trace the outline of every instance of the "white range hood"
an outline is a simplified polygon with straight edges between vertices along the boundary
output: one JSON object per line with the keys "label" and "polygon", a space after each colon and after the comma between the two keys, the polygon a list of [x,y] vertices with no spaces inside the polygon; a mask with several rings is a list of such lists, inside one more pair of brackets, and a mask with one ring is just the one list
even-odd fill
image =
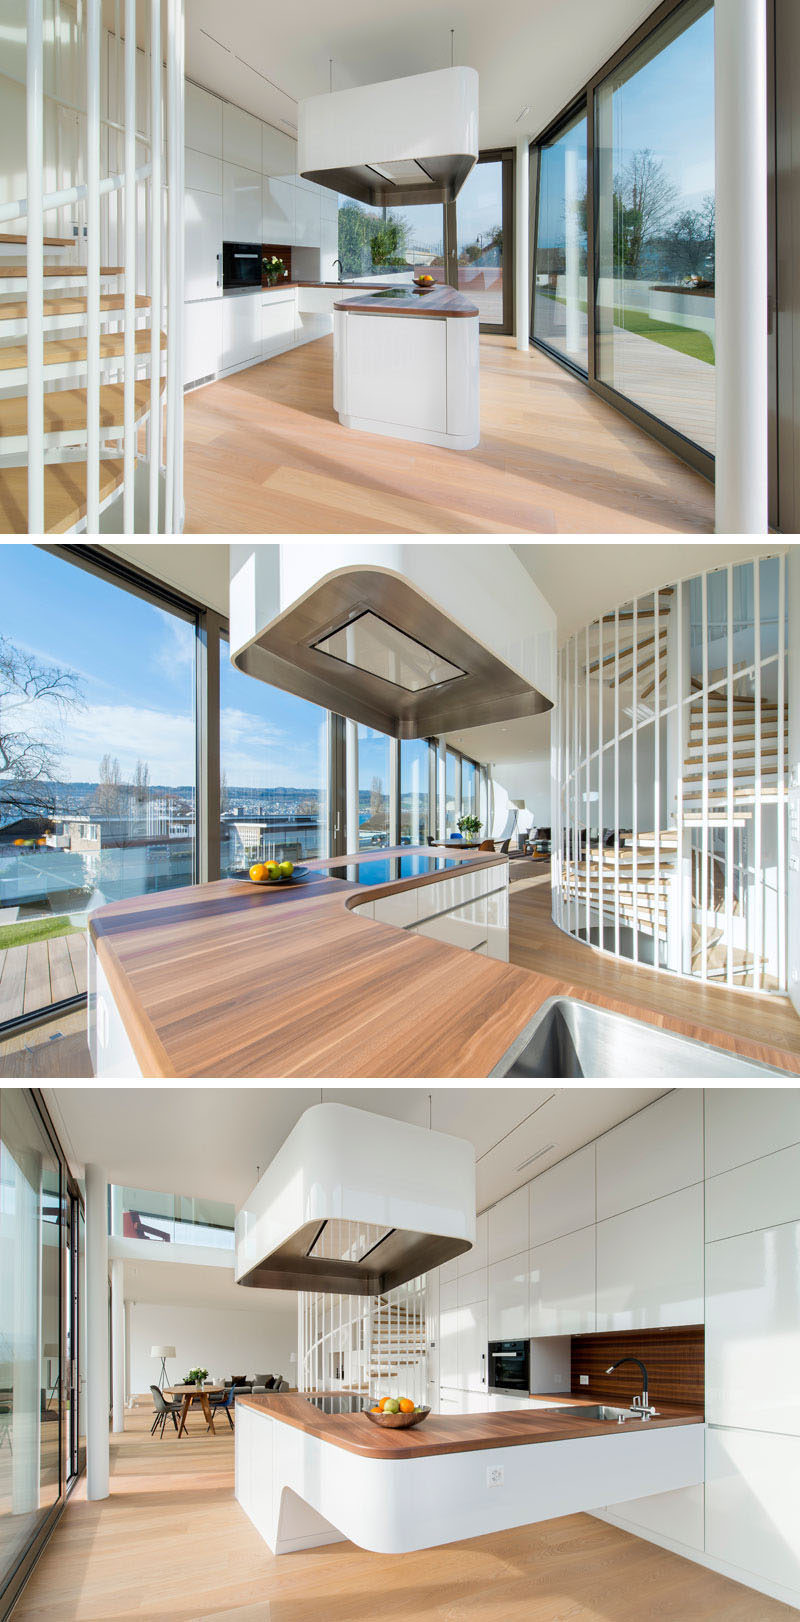
{"label": "white range hood", "polygon": [[298,166],[302,177],[376,207],[453,201],[478,157],[478,75],[472,68],[454,67],[308,98],[298,104]]}
{"label": "white range hood", "polygon": [[475,1242],[475,1155],[472,1143],[341,1104],[322,1103],[305,1111],[235,1218],[235,1282],[248,1287],[376,1296],[469,1250]]}

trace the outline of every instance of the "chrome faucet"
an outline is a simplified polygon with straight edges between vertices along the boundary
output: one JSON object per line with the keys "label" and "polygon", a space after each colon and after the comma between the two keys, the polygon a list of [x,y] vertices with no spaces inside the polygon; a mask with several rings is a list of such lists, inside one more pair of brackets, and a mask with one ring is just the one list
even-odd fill
{"label": "chrome faucet", "polygon": [[643,1388],[641,1397],[634,1396],[631,1403],[631,1408],[643,1421],[649,1419],[658,1413],[656,1409],[651,1407],[649,1402],[648,1381],[647,1369],[643,1361],[633,1356],[625,1356],[614,1363],[606,1371],[607,1375],[614,1372],[620,1365],[629,1362],[634,1362],[640,1368],[642,1375]]}
{"label": "chrome faucet", "polygon": [[340,273],[338,279],[340,283],[342,280],[343,268],[343,264],[340,258],[336,258],[333,262],[333,268],[335,268],[338,264]]}

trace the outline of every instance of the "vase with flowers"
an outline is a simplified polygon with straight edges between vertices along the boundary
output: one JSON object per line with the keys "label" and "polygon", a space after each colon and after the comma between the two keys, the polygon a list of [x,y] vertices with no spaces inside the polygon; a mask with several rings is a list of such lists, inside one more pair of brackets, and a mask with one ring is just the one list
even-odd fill
{"label": "vase with flowers", "polygon": [[190,1385],[202,1386],[208,1375],[208,1368],[198,1367],[191,1368],[183,1384]]}
{"label": "vase with flowers", "polygon": [[277,254],[262,256],[262,272],[269,286],[277,285],[280,280],[285,279],[288,274],[285,263]]}

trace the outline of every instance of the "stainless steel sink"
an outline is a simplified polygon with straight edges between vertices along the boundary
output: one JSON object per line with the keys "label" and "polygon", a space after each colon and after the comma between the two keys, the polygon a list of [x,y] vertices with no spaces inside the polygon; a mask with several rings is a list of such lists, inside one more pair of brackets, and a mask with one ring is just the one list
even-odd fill
{"label": "stainless steel sink", "polygon": [[612,1422],[622,1423],[632,1419],[641,1422],[641,1415],[632,1409],[606,1405],[585,1405],[572,1404],[561,1406],[555,1406],[543,1412],[544,1417],[551,1413],[566,1414],[578,1421],[588,1420],[607,1423]]}
{"label": "stainless steel sink", "polygon": [[725,1050],[662,1030],[637,1019],[602,1009],[570,997],[552,997],[544,1003],[493,1070],[490,1076],[553,1079],[643,1079],[660,1078],[685,1079],[708,1078],[733,1079],[790,1074],[778,1068],[742,1059]]}

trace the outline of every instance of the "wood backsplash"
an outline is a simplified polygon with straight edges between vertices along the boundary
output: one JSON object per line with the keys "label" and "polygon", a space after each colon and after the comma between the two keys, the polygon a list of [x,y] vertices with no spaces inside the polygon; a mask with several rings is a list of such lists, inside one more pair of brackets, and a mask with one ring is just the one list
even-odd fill
{"label": "wood backsplash", "polygon": [[698,1324],[671,1328],[590,1334],[571,1337],[571,1388],[574,1393],[581,1392],[580,1375],[589,1375],[589,1390],[602,1400],[627,1401],[642,1390],[640,1371],[632,1364],[626,1364],[609,1376],[605,1370],[622,1356],[638,1356],[647,1366],[651,1399],[704,1405],[704,1327]]}
{"label": "wood backsplash", "polygon": [[[286,267],[288,273],[287,280],[292,281],[292,250],[291,246],[262,244],[262,259],[274,255],[282,259]],[[264,286],[268,285],[265,276],[262,281]]]}

